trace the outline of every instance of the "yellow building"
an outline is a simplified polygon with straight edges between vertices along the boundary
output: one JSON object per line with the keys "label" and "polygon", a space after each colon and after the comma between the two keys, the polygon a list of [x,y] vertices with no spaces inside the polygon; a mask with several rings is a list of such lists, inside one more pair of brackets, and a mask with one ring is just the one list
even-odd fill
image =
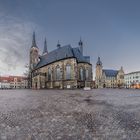
{"label": "yellow building", "polygon": [[100,57],[98,57],[98,60],[96,64],[96,71],[95,84],[97,88],[119,88],[124,87],[124,74],[123,67],[120,68],[120,70],[104,69],[103,68],[102,63],[100,59]]}

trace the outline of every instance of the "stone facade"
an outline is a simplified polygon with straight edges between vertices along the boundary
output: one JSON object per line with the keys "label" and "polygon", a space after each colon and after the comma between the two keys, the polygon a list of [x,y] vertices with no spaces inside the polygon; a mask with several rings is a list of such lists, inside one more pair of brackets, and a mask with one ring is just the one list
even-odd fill
{"label": "stone facade", "polygon": [[83,45],[82,41],[78,44],[81,45],[77,48],[74,48],[74,50],[71,46],[61,47],[58,43],[57,46],[58,48],[52,52],[48,53],[46,45],[46,39],[45,41],[44,50],[46,50],[46,52],[43,51],[43,55],[39,57],[39,50],[37,46],[35,41],[35,37],[33,35],[33,44],[30,50],[30,78],[31,88],[36,89],[73,89],[87,87],[91,87],[92,81],[92,66],[89,61],[89,57],[88,56],[88,60],[83,55]]}
{"label": "stone facade", "polygon": [[96,88],[120,88],[124,87],[125,82],[124,81],[124,72],[122,67],[121,66],[120,70],[113,70],[107,69],[103,69],[102,63],[100,59],[100,57],[98,57],[98,60],[96,64],[96,71],[95,84]]}
{"label": "stone facade", "polygon": [[[92,78],[91,72],[92,74],[92,65],[83,63],[77,64],[76,59],[74,58],[69,58],[71,59],[67,59],[59,61],[53,63],[43,67],[34,71],[32,77],[33,77],[32,86],[33,89],[40,89],[47,88],[45,89],[56,88],[62,89],[67,88],[73,88],[71,89],[77,88],[81,88],[86,86],[90,87],[90,85],[92,80],[91,76]],[[88,70],[89,75],[86,80],[86,74],[83,80],[80,80],[80,71],[81,67],[84,71]],[[72,66],[71,67],[70,79],[67,79],[66,74],[67,76],[66,70],[66,66],[68,65]],[[56,71],[57,67],[60,67],[60,74],[63,76],[59,79],[57,79],[56,75]],[[51,71],[50,78],[49,75],[49,71]]]}

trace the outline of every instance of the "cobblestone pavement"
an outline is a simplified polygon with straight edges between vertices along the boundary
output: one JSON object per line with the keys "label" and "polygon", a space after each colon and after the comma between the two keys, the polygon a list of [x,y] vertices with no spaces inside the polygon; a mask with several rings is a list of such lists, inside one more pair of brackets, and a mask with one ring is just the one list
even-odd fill
{"label": "cobblestone pavement", "polygon": [[0,140],[136,140],[140,139],[140,90],[110,89],[95,89],[90,91],[76,90],[0,90]]}

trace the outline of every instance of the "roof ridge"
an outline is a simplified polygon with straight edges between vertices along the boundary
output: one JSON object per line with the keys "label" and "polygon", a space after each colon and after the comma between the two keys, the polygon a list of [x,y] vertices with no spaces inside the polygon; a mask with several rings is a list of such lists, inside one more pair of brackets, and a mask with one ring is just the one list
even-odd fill
{"label": "roof ridge", "polygon": [[118,71],[120,70],[108,69],[102,69],[105,70],[109,70],[114,71]]}
{"label": "roof ridge", "polygon": [[[65,48],[63,47],[68,47],[72,48],[70,44],[66,45],[65,45],[59,48],[58,48],[55,49],[49,52],[47,53],[49,54],[44,55],[45,56],[57,51],[59,49],[59,50]],[[44,56],[42,55],[40,55],[42,56]]]}

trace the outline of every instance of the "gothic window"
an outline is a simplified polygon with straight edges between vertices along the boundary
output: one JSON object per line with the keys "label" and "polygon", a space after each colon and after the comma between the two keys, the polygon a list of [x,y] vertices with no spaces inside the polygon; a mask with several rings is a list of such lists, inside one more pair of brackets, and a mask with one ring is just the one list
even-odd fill
{"label": "gothic window", "polygon": [[80,80],[83,81],[84,79],[84,72],[83,68],[80,68]]}
{"label": "gothic window", "polygon": [[48,81],[51,81],[51,69],[49,67],[48,72]]}
{"label": "gothic window", "polygon": [[66,79],[71,79],[71,66],[72,65],[68,64],[66,66]]}
{"label": "gothic window", "polygon": [[86,69],[86,80],[89,80],[89,71],[90,70]]}
{"label": "gothic window", "polygon": [[61,70],[59,66],[57,66],[56,69],[56,80],[61,80],[62,76],[61,74]]}

